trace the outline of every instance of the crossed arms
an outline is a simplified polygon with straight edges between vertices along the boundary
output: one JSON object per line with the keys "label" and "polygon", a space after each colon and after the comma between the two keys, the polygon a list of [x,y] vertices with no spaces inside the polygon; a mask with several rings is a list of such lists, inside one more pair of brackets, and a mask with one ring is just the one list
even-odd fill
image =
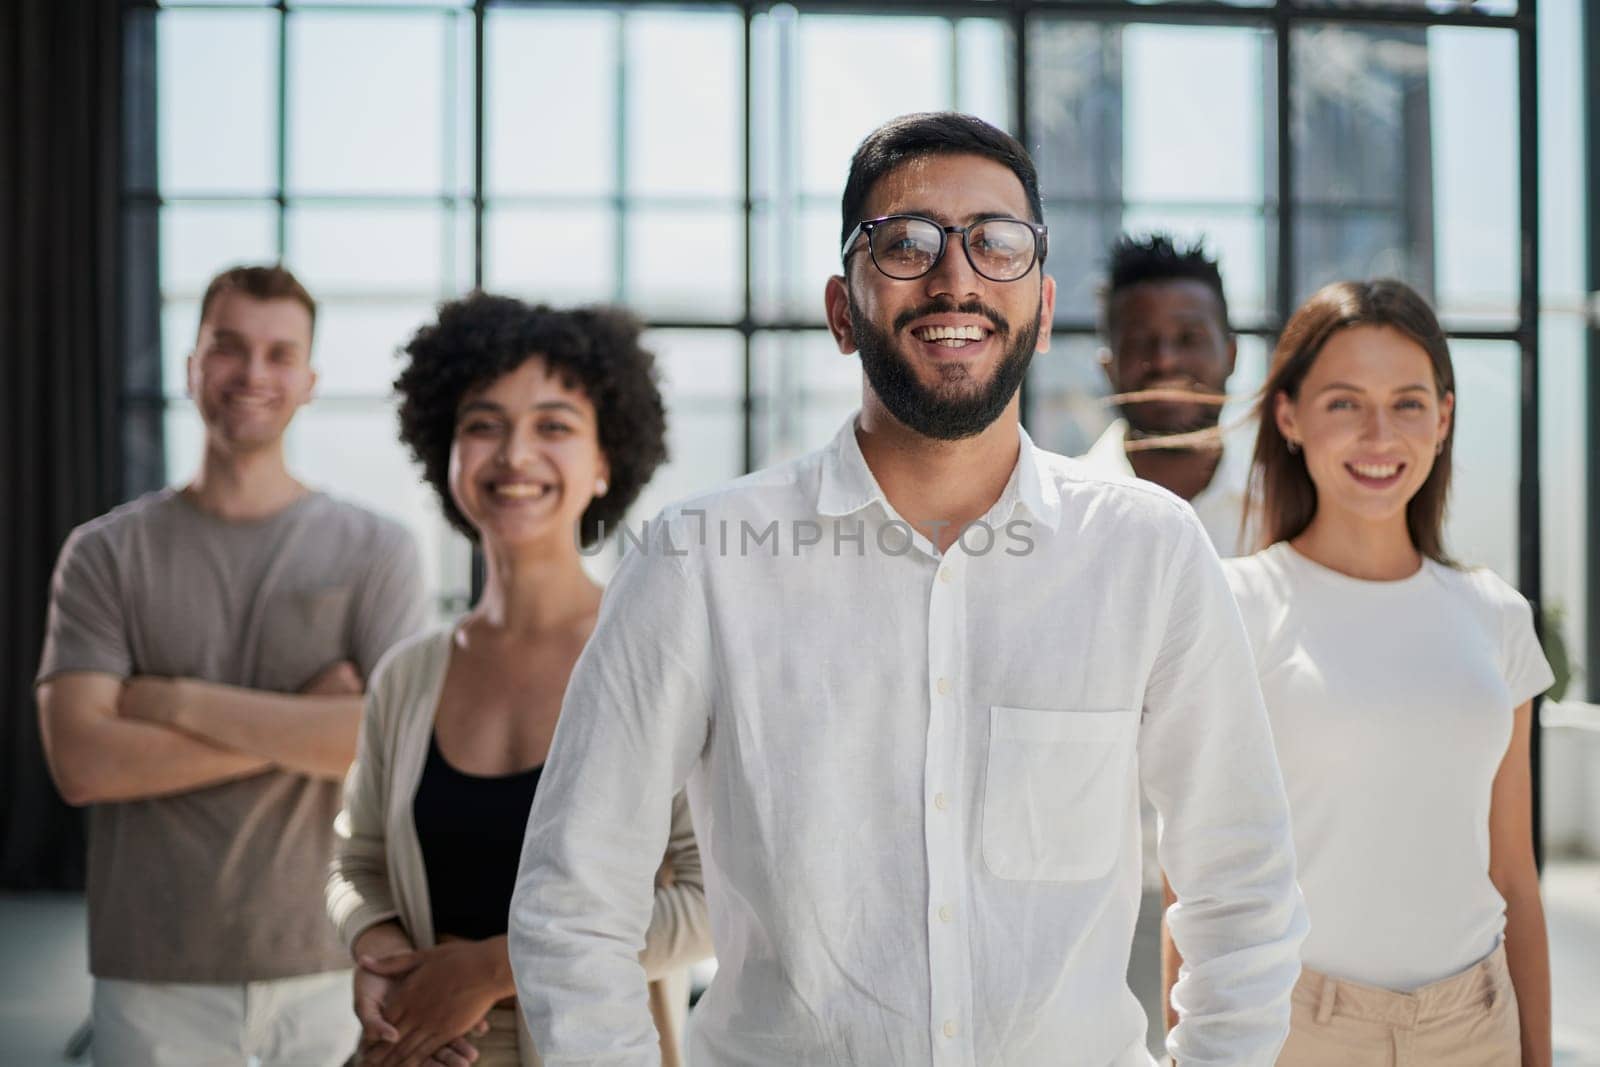
{"label": "crossed arms", "polygon": [[73,805],[118,802],[177,794],[278,769],[317,778],[341,780],[354,755],[361,713],[362,680],[351,663],[340,661],[323,670],[296,695],[262,691],[183,678],[136,676],[125,680],[104,672],[78,671],[56,675],[37,685],[41,735],[50,772],[63,798]]}

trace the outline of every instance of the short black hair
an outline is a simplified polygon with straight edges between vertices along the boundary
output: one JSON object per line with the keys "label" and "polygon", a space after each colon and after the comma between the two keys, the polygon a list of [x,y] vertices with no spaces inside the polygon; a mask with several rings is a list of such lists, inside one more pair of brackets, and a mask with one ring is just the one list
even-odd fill
{"label": "short black hair", "polygon": [[447,520],[472,541],[478,535],[451,497],[448,482],[449,459],[460,406],[466,396],[523,365],[529,358],[539,358],[570,388],[580,389],[595,406],[599,446],[609,465],[609,491],[593,500],[580,519],[580,544],[593,545],[606,529],[615,529],[667,454],[665,413],[653,354],[640,345],[640,321],[622,309],[600,306],[561,310],[476,291],[439,307],[438,322],[422,326],[402,350],[410,360],[393,385],[399,397],[400,438],[423,468],[424,477],[435,490]]}
{"label": "short black hair", "polygon": [[1022,184],[1034,222],[1043,223],[1043,210],[1036,169],[1024,146],[1009,134],[976,117],[958,112],[925,112],[905,115],[883,124],[866,137],[854,152],[842,198],[841,246],[862,218],[862,211],[873,187],[883,176],[910,160],[933,154],[971,154],[997,161],[1012,171]]}
{"label": "short black hair", "polygon": [[1109,333],[1112,301],[1120,291],[1142,283],[1177,281],[1197,281],[1210,288],[1217,298],[1224,333],[1231,332],[1228,308],[1218,260],[1206,253],[1204,237],[1187,246],[1180,246],[1170,234],[1158,232],[1140,236],[1121,234],[1111,247],[1108,266],[1108,281],[1105,299],[1106,325]]}

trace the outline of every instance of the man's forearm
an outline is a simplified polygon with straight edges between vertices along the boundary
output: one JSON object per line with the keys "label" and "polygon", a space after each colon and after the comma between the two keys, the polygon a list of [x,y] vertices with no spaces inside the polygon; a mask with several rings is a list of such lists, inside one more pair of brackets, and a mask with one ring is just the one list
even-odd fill
{"label": "man's forearm", "polygon": [[354,757],[362,709],[362,697],[284,694],[187,679],[177,680],[178,698],[171,709],[169,722],[174,728],[225,747],[242,751],[297,774],[342,781]]}
{"label": "man's forearm", "polygon": [[65,801],[76,806],[121,802],[179,794],[259,774],[271,768],[271,761],[223,748],[165,727],[107,717],[58,746],[51,764],[52,774]]}

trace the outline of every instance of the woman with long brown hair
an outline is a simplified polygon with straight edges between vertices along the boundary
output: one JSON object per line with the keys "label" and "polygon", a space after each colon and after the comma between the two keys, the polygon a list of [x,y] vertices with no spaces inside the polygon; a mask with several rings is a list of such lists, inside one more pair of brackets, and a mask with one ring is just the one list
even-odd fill
{"label": "woman with long brown hair", "polygon": [[1441,532],[1450,486],[1455,403],[1453,368],[1444,333],[1427,302],[1399,281],[1331,284],[1311,297],[1286,324],[1261,396],[1253,473],[1264,549],[1225,564],[1252,641],[1290,801],[1298,863],[1311,924],[1281,1065],[1549,1065],[1551,1056],[1548,946],[1532,846],[1529,750],[1532,699],[1553,681],[1524,598],[1488,570],[1462,568],[1447,556]]}

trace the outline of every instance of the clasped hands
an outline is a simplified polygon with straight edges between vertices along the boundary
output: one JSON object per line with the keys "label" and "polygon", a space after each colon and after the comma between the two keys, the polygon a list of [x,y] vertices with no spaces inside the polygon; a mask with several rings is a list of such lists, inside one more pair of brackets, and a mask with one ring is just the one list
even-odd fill
{"label": "clasped hands", "polygon": [[497,978],[504,949],[494,942],[450,941],[428,949],[404,951],[382,957],[360,956],[354,978],[355,1012],[363,1028],[358,1062],[365,1067],[468,1067],[479,1055],[470,1040],[488,1031],[487,1012],[507,994]]}

